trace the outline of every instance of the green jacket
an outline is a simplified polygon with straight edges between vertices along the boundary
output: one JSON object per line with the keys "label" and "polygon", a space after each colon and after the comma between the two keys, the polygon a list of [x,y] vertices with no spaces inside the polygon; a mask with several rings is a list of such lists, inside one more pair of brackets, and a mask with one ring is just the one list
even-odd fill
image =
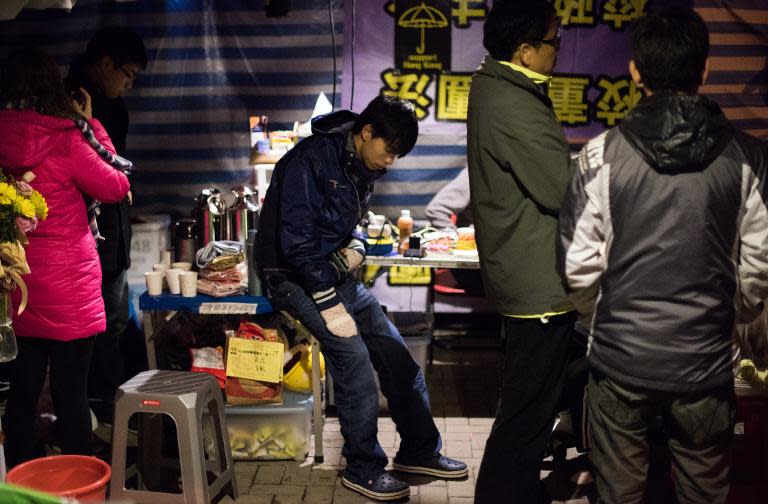
{"label": "green jacket", "polygon": [[571,309],[556,269],[555,251],[559,212],[571,174],[568,146],[554,112],[551,101],[534,82],[521,73],[501,64],[491,56],[487,56],[473,78],[470,91],[467,127],[468,131],[468,155],[471,199],[482,271],[487,292],[501,314],[522,316],[564,312]]}

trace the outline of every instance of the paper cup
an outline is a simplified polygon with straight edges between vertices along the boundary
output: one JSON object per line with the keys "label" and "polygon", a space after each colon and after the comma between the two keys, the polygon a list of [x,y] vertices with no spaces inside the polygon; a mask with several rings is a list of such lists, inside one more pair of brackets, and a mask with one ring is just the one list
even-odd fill
{"label": "paper cup", "polygon": [[180,274],[183,273],[183,270],[171,268],[165,271],[165,275],[168,287],[171,294],[180,294]]}
{"label": "paper cup", "polygon": [[158,263],[153,265],[153,271],[162,273],[163,275],[162,284],[163,282],[163,290],[167,290],[168,289],[168,285],[165,276],[165,271],[170,268],[169,267],[169,266],[163,263]]}
{"label": "paper cup", "polygon": [[152,272],[146,272],[145,276],[147,287],[147,293],[153,296],[157,296],[162,294],[162,290],[164,274],[163,272],[154,271]]}
{"label": "paper cup", "polygon": [[181,296],[186,297],[195,297],[197,294],[197,272],[187,271],[182,271],[179,275]]}
{"label": "paper cup", "polygon": [[174,269],[179,269],[185,271],[190,271],[193,265],[189,262],[175,262],[170,266]]}
{"label": "paper cup", "polygon": [[159,261],[163,264],[166,264],[169,268],[171,267],[172,259],[172,251],[168,250],[166,250],[162,252],[161,261]]}

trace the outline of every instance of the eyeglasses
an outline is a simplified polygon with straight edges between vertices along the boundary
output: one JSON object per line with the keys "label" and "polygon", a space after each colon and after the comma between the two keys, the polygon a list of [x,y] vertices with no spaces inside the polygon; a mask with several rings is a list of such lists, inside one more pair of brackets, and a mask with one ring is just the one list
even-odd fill
{"label": "eyeglasses", "polygon": [[552,46],[555,50],[559,50],[559,49],[561,45],[561,37],[560,35],[556,35],[551,39],[540,39],[538,42],[546,44]]}
{"label": "eyeglasses", "polygon": [[121,66],[117,68],[119,68],[129,80],[134,81],[137,76],[137,72],[131,70],[127,70],[125,67]]}

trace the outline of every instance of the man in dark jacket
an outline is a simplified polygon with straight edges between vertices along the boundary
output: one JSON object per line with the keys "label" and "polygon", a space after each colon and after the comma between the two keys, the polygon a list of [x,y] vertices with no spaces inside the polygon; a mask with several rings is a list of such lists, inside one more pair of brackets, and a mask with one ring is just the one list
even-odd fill
{"label": "man in dark jacket", "polygon": [[575,295],[600,287],[591,324],[589,403],[593,461],[600,502],[630,504],[643,502],[649,459],[649,421],[660,416],[663,420],[680,503],[724,503],[728,494],[730,454],[734,417],[732,334],[736,318],[753,319],[762,309],[768,290],[768,213],[766,209],[768,149],[756,139],[735,130],[714,102],[696,94],[707,73],[709,44],[707,26],[692,10],[670,9],[646,15],[635,27],[630,73],[645,95],[619,126],[590,141],[580,153],[579,168],[572,181],[560,215],[560,266],[563,279]]}
{"label": "man in dark jacket", "polygon": [[549,81],[559,49],[558,20],[551,3],[539,0],[522,2],[494,2],[484,25],[484,44],[489,53],[473,78],[469,98],[468,125],[468,153],[471,200],[484,285],[487,293],[502,315],[505,358],[501,396],[494,425],[486,445],[474,495],[476,504],[495,504],[506,502],[539,504],[547,498],[540,480],[540,464],[549,441],[560,398],[573,337],[575,317],[555,268],[555,246],[558,212],[570,175],[568,146],[543,85]]}
{"label": "man in dark jacket", "polygon": [[[97,335],[89,381],[89,396],[92,408],[100,420],[111,424],[112,404],[117,387],[125,381],[124,370],[124,353],[121,348],[128,321],[128,294],[127,271],[130,266],[130,250],[132,234],[129,211],[132,195],[129,191],[129,196],[117,204],[101,204],[97,220],[99,232],[103,239],[98,241],[98,251],[102,269],[102,291],[107,319],[107,327],[105,333]],[[147,58],[143,42],[132,29],[121,27],[108,27],[97,32],[88,43],[85,53],[73,61],[65,83],[76,98],[78,88],[82,87],[91,95],[93,116],[102,123],[114,145],[118,154],[125,155],[129,116],[123,98],[124,93],[131,88],[138,72],[147,67]]]}
{"label": "man in dark jacket", "polygon": [[393,466],[400,471],[449,479],[466,477],[468,470],[466,464],[440,456],[441,438],[432,418],[423,374],[395,328],[388,320],[378,302],[350,273],[360,266],[365,256],[365,243],[352,234],[366,210],[376,181],[397,156],[405,156],[414,146],[418,133],[418,126],[411,106],[405,101],[389,97],[376,97],[359,116],[349,111],[340,111],[313,120],[313,136],[303,140],[283,157],[276,166],[261,213],[255,255],[262,278],[275,309],[285,310],[305,324],[318,339],[329,364],[344,444],[342,453],[348,463],[341,480],[344,486],[373,500],[399,500],[409,495],[409,487],[385,471],[388,460],[377,440],[378,399],[371,363],[375,369],[402,441]]}

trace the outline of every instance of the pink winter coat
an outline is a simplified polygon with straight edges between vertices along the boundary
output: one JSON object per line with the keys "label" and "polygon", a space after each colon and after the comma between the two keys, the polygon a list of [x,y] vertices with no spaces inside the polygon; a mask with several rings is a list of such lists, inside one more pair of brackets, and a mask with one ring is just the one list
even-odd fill
{"label": "pink winter coat", "polygon": [[[105,162],[87,142],[71,120],[47,116],[25,110],[0,110],[0,168],[19,178],[28,170],[36,175],[30,185],[44,196],[50,209],[47,220],[39,222],[37,229],[28,234],[29,244],[25,248],[31,273],[23,277],[29,291],[28,305],[20,317],[14,312],[14,329],[17,335],[65,341],[88,337],[104,331],[106,324],[104,304],[101,293],[101,269],[94,239],[89,228],[83,193],[105,203],[117,202],[125,197],[130,187],[126,176]],[[113,146],[101,124],[94,119],[91,123],[97,139],[113,153]],[[20,300],[20,292],[17,288],[13,297],[16,308]]]}

